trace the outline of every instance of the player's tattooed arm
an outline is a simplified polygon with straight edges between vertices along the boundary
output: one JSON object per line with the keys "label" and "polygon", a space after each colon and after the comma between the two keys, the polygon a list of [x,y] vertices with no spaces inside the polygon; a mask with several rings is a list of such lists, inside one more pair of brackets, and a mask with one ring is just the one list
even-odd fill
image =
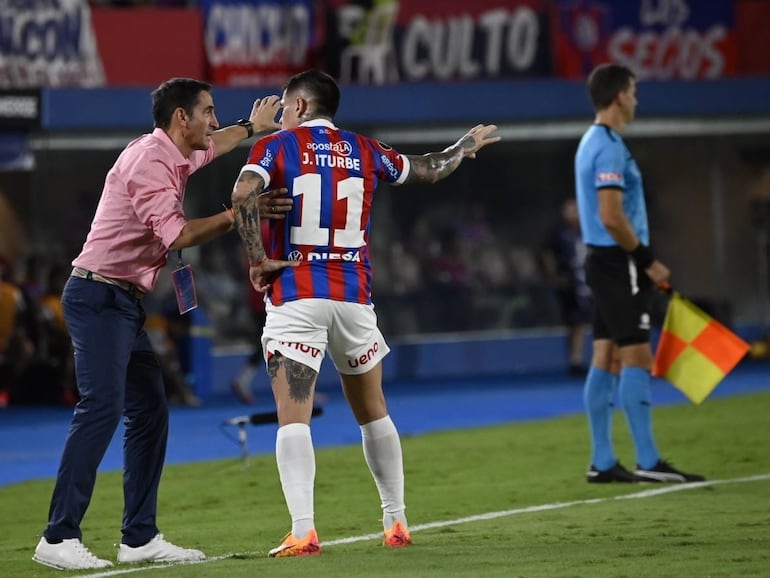
{"label": "player's tattooed arm", "polygon": [[408,155],[411,169],[404,183],[434,183],[446,177],[456,170],[464,158],[475,158],[476,153],[485,146],[500,140],[500,136],[492,136],[497,129],[496,125],[477,125],[462,137],[454,144],[440,152],[433,152],[418,156]]}
{"label": "player's tattooed arm", "polygon": [[235,183],[231,198],[234,213],[235,227],[245,246],[250,265],[260,264],[267,256],[262,242],[258,199],[264,188],[264,180],[255,171],[243,170]]}
{"label": "player's tattooed arm", "polygon": [[408,155],[410,166],[409,174],[404,182],[405,184],[418,183],[434,183],[444,178],[453,172],[461,163],[464,158],[460,147],[455,146],[447,148],[443,151],[429,153],[419,156]]}

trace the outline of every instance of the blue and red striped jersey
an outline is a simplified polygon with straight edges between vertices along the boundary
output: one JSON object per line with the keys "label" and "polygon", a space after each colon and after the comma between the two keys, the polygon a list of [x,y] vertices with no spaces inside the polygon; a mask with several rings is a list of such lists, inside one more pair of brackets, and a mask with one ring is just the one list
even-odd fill
{"label": "blue and red striped jersey", "polygon": [[409,159],[383,143],[356,133],[339,129],[329,121],[316,119],[289,130],[283,130],[262,138],[252,146],[247,164],[241,169],[257,172],[265,180],[265,190],[287,188],[294,201],[293,207],[284,220],[271,221],[269,244],[265,247],[269,258],[301,261],[298,267],[284,269],[267,294],[273,304],[307,298],[320,298],[369,304],[371,300],[371,267],[368,246],[372,200],[380,179],[400,185],[409,173]]}

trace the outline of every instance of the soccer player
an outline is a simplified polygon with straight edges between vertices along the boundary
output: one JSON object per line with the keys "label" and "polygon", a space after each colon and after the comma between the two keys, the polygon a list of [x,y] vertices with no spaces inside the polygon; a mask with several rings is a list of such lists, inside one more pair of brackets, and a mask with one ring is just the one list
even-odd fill
{"label": "soccer player", "polygon": [[[704,480],[703,476],[680,471],[661,458],[654,439],[651,420],[650,375],[653,359],[649,338],[650,325],[649,302],[654,288],[666,286],[671,272],[649,248],[649,232],[641,174],[635,161],[621,138],[622,131],[633,119],[637,104],[635,75],[627,68],[616,64],[603,64],[594,69],[588,78],[588,90],[596,115],[595,122],[582,137],[575,158],[575,178],[582,234],[588,249],[586,265],[587,280],[594,296],[595,307],[592,364],[585,383],[584,400],[590,427],[592,445],[591,464],[587,474],[587,482],[691,482]],[[633,473],[623,467],[614,454],[611,438],[611,421],[616,384],[635,448],[637,467]],[[619,380],[612,360],[620,358]]]}
{"label": "soccer player", "polygon": [[[315,459],[309,426],[318,371],[327,350],[339,373],[344,394],[360,426],[365,459],[374,478],[381,499],[385,547],[401,547],[411,543],[405,511],[402,452],[398,432],[389,415],[383,393],[381,361],[390,350],[378,328],[371,296],[371,270],[368,244],[372,203],[378,181],[383,180],[396,184],[433,183],[450,175],[465,158],[473,158],[482,147],[498,141],[494,125],[477,125],[455,143],[442,151],[418,156],[402,155],[379,141],[336,127],[333,121],[340,101],[340,90],[331,75],[311,69],[291,77],[282,95],[282,130],[256,142],[234,186],[232,197],[237,229],[245,245],[250,263],[250,277],[256,289],[267,292],[267,320],[261,339],[279,418],[276,455],[282,488],[293,525],[282,544],[270,551],[270,557],[317,555],[321,552],[314,520]],[[277,187],[286,187],[295,202],[285,221],[273,221],[269,247],[264,248],[260,235],[257,199],[262,192]],[[276,275],[264,272],[273,259],[292,260],[296,266]]]}

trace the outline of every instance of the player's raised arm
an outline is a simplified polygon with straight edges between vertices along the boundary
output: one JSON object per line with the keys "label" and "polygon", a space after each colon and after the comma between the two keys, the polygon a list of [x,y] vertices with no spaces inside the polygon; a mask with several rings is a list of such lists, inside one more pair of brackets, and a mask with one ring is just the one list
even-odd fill
{"label": "player's raised arm", "polygon": [[434,183],[446,177],[456,170],[465,158],[475,158],[477,152],[485,146],[499,141],[502,137],[493,135],[498,127],[494,125],[485,125],[479,124],[473,128],[455,143],[440,152],[433,152],[422,155],[406,155],[410,162],[410,171],[404,183]]}
{"label": "player's raised arm", "polygon": [[230,151],[242,141],[256,134],[271,132],[280,129],[280,125],[274,120],[280,108],[280,98],[275,95],[254,100],[251,113],[248,120],[243,120],[234,125],[217,130],[212,133],[211,137],[215,144],[215,157],[218,157]]}

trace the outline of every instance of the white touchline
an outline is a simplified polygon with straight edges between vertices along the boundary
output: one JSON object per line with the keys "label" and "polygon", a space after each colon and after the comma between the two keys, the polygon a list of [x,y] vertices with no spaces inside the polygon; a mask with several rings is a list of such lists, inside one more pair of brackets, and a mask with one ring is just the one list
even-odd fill
{"label": "white touchline", "polygon": [[[580,505],[585,505],[620,500],[648,498],[679,491],[684,491],[717,485],[760,481],[770,479],[770,473],[755,475],[755,476],[662,486],[629,494],[603,498],[598,498],[552,503],[475,515],[452,520],[432,522],[423,524],[410,525],[410,531],[413,532],[505,517],[529,513],[560,509]],[[210,557],[203,561],[186,563],[150,565],[104,571],[99,573],[79,575],[70,578],[107,578],[124,574],[162,569],[172,566],[205,564],[239,556],[253,556],[255,552],[238,554],[234,553]],[[383,533],[379,532],[327,541],[320,544],[324,547],[381,539]]]}

